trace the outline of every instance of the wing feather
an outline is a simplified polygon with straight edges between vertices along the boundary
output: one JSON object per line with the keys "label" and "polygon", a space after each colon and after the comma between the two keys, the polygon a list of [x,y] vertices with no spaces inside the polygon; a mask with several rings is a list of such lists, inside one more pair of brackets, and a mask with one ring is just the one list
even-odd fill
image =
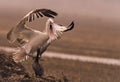
{"label": "wing feather", "polygon": [[[32,18],[35,18],[35,15],[38,19],[39,18],[44,16],[53,18],[58,15],[57,14],[57,13],[49,9],[36,9],[32,11],[28,13],[28,14],[24,16],[22,20],[20,21],[18,25],[22,25],[20,24],[24,25],[27,21],[29,22],[31,22],[35,19]],[[28,21],[28,19],[29,19],[29,20]]]}

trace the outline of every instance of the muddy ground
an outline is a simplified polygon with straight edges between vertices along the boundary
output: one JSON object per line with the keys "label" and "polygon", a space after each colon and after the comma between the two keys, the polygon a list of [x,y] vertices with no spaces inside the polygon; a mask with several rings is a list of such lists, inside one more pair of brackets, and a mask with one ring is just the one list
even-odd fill
{"label": "muddy ground", "polygon": [[53,76],[49,76],[47,77],[43,76],[41,77],[37,77],[34,75],[31,76],[26,70],[23,65],[19,63],[15,63],[11,57],[9,57],[2,53],[0,53],[0,65],[1,63],[0,70],[0,82],[68,82],[68,79],[64,76],[60,79],[59,77],[59,79]]}

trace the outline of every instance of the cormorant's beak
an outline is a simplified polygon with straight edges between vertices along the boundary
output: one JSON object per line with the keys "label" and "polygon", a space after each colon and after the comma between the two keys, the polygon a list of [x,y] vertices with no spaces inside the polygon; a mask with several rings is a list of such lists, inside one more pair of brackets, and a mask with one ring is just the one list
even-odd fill
{"label": "cormorant's beak", "polygon": [[72,23],[67,27],[66,31],[65,29],[64,32],[66,32],[73,29],[74,27],[74,22],[70,22]]}

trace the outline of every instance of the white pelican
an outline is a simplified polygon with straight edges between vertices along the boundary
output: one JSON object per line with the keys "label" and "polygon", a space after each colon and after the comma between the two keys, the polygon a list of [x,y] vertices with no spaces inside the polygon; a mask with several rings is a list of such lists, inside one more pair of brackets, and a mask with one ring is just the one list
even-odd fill
{"label": "white pelican", "polygon": [[[56,17],[57,15],[57,13],[51,10],[47,9],[37,9],[35,10],[34,10],[29,13],[24,17],[23,18],[16,26],[17,27],[12,28],[8,33],[7,35],[7,39],[12,43],[17,42],[21,45],[20,46],[16,52],[14,53],[13,58],[15,62],[19,62],[23,61],[26,57],[26,56],[31,55],[37,51],[39,48],[40,50],[40,54],[42,54],[47,48],[51,43],[53,41],[61,37],[62,32],[65,32],[72,29],[74,27],[74,23],[73,22],[68,26],[64,26],[56,24],[53,19],[55,15]],[[34,20],[35,16],[38,18],[41,17],[45,16],[49,17],[49,18],[46,23],[46,26],[45,31],[42,32],[31,28],[26,26],[27,25],[25,25],[27,21],[30,22]]]}

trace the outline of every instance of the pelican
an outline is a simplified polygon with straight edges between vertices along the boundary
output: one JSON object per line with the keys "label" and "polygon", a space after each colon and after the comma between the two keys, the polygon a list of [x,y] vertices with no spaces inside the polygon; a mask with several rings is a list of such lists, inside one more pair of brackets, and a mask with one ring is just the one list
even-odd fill
{"label": "pelican", "polygon": [[[27,56],[32,56],[33,52],[34,53],[40,49],[40,51],[38,55],[40,54],[41,55],[47,48],[51,43],[57,39],[59,39],[61,37],[62,33],[73,29],[74,27],[74,22],[71,22],[70,25],[66,26],[60,25],[54,22],[53,18],[58,15],[57,14],[57,13],[49,9],[36,9],[30,12],[22,18],[22,20],[16,25],[17,26],[13,28],[8,32],[7,37],[8,41],[12,43],[19,42],[17,43],[21,46],[19,46],[15,53],[13,53],[13,58],[15,62],[20,62],[26,59]],[[46,22],[46,26],[44,31],[42,32],[31,28],[26,25],[26,22],[32,22],[35,18],[35,17],[39,18],[44,16],[49,17],[47,21]],[[36,59],[37,61],[38,63],[38,59]]]}

